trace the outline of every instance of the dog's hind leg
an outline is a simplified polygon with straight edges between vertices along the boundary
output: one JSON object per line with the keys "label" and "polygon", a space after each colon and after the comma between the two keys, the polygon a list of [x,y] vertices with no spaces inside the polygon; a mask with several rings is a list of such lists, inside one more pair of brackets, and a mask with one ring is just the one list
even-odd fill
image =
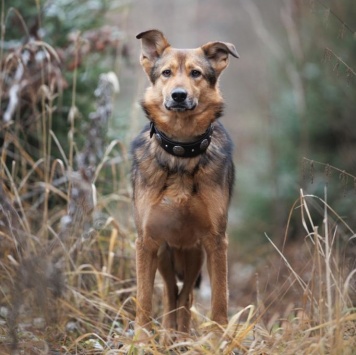
{"label": "dog's hind leg", "polygon": [[170,247],[165,243],[160,248],[158,254],[158,269],[163,278],[164,282],[164,304],[163,327],[166,329],[176,329],[176,311],[177,305],[178,287],[176,283],[176,277],[174,268],[172,251]]}
{"label": "dog's hind leg", "polygon": [[182,258],[184,271],[183,276],[183,286],[178,296],[177,309],[178,307],[177,323],[179,332],[189,333],[190,329],[191,312],[190,309],[192,305],[193,301],[193,290],[197,280],[200,274],[202,266],[204,259],[204,253],[202,248],[199,244],[199,246],[191,249],[186,249],[180,252],[180,257]]}

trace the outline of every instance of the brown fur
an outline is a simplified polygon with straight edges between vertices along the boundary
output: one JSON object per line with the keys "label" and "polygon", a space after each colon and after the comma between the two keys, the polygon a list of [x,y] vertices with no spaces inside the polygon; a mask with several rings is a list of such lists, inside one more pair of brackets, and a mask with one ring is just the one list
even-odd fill
{"label": "brown fur", "polygon": [[[205,152],[193,158],[179,157],[169,154],[162,148],[154,137],[150,138],[150,129],[148,125],[132,143],[133,162],[132,175],[134,194],[135,218],[138,234],[136,245],[137,283],[137,302],[136,329],[140,338],[145,337],[142,328],[150,329],[153,287],[156,270],[158,269],[164,279],[164,311],[163,324],[166,329],[176,329],[181,332],[190,332],[190,312],[193,296],[193,290],[201,271],[205,250],[212,289],[211,319],[223,325],[227,323],[227,240],[226,231],[227,215],[234,177],[234,169],[232,159],[232,144],[227,133],[218,119],[222,112],[223,101],[217,84],[220,73],[227,67],[229,54],[239,57],[232,43],[210,42],[196,49],[176,49],[171,47],[162,33],[156,30],[150,30],[137,35],[142,44],[141,63],[151,83],[145,94],[142,104],[149,120],[162,132],[172,140],[180,142],[194,142],[213,124],[213,132],[210,145]],[[186,97],[183,102],[177,103],[173,98],[173,92],[178,89],[185,91]],[[177,277],[183,280],[183,288],[178,290]]]}

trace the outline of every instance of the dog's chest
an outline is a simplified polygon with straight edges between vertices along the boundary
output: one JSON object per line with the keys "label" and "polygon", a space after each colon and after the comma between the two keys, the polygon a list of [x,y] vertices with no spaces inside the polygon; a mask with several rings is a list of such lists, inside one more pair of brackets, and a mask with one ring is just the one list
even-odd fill
{"label": "dog's chest", "polygon": [[170,245],[177,248],[186,247],[193,247],[199,240],[202,236],[207,234],[211,226],[209,212],[204,205],[203,201],[197,197],[192,196],[183,201],[168,194],[163,196],[159,203],[150,207],[147,220],[146,230],[153,239],[159,242],[165,241]]}
{"label": "dog's chest", "polygon": [[165,241],[170,245],[177,248],[194,246],[203,235],[208,233],[211,227],[209,215],[209,211],[199,192],[202,187],[198,182],[196,178],[189,174],[173,174],[172,176],[168,176],[164,182],[164,187],[161,191],[158,198],[154,204],[148,207],[148,211],[145,228],[151,237],[159,242]]}

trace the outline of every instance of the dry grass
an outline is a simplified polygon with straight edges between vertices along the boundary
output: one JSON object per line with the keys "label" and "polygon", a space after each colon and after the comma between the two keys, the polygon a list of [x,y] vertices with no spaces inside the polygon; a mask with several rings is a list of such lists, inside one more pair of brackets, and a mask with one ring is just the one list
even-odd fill
{"label": "dry grass", "polygon": [[[269,241],[277,251],[290,273],[292,280],[302,292],[303,298],[299,302],[301,306],[279,321],[279,326],[272,324],[268,325],[271,329],[266,338],[266,346],[261,349],[267,353],[299,354],[353,354],[356,343],[356,316],[353,306],[355,299],[355,281],[354,256],[355,251],[353,245],[354,233],[343,220],[326,202],[327,188],[323,199],[313,195],[305,195],[302,190],[300,197],[293,206],[301,211],[301,220],[306,233],[305,240],[294,253],[303,256],[308,255],[309,260],[305,261],[308,269],[298,273],[283,254],[267,235]],[[312,217],[316,209],[319,213],[321,207],[324,211],[322,227],[316,225]],[[344,255],[345,247],[353,249]]]}
{"label": "dry grass", "polygon": [[[302,307],[287,314],[285,319],[272,320],[267,324],[261,320],[268,306],[262,298],[256,306],[251,305],[232,316],[229,324],[224,329],[214,324],[204,315],[194,310],[194,329],[191,336],[182,339],[165,348],[160,345],[159,337],[164,331],[157,320],[148,344],[136,343],[132,329],[135,299],[134,254],[134,232],[130,215],[130,197],[126,181],[118,192],[101,193],[99,168],[93,176],[85,175],[85,170],[76,171],[68,165],[68,159],[49,161],[46,170],[45,157],[35,161],[30,161],[20,141],[7,127],[2,147],[1,174],[2,178],[0,234],[1,242],[1,296],[0,329],[4,353],[16,348],[18,353],[33,354],[56,352],[70,354],[169,354],[183,353],[190,354],[299,354],[352,354],[355,347],[356,315],[352,309],[349,294],[350,286],[355,279],[355,270],[345,274],[341,267],[340,238],[354,234],[337,214],[320,197],[301,195],[294,207],[299,209],[306,233],[305,244],[312,262],[308,277],[299,274],[276,246],[277,252],[292,275],[289,281],[303,292]],[[97,166],[109,164],[110,170],[123,170],[118,165],[126,164],[126,156],[117,164],[109,148]],[[321,233],[313,221],[311,209],[316,207],[324,206],[324,220]],[[6,162],[10,153],[15,157],[11,172]],[[93,185],[95,175],[98,201],[95,202]],[[158,283],[156,294],[161,293]],[[111,176],[116,178],[118,172]]]}
{"label": "dry grass", "polygon": [[[69,148],[67,153],[52,128],[52,118],[66,86],[54,50],[43,42],[26,43],[21,49],[1,57],[1,101],[6,113],[0,123],[0,323],[0,353],[34,354],[240,354],[353,354],[356,347],[356,315],[354,305],[355,270],[347,264],[342,251],[354,242],[355,234],[328,204],[326,192],[324,198],[304,195],[303,191],[290,212],[301,211],[301,220],[305,230],[305,237],[300,250],[306,250],[312,264],[308,272],[301,275],[267,235],[290,275],[289,283],[302,292],[301,307],[293,311],[286,310],[286,318],[264,321],[264,316],[271,305],[280,301],[277,297],[268,302],[260,297],[249,306],[232,315],[226,328],[215,324],[203,313],[194,309],[192,334],[174,341],[170,347],[161,346],[158,339],[163,332],[159,319],[155,321],[150,339],[146,344],[137,343],[133,333],[135,299],[134,232],[131,210],[130,188],[128,182],[128,158],[124,147],[119,141],[105,142],[105,132],[111,112],[111,101],[118,84],[112,73],[101,76],[96,93],[97,107],[86,130],[86,142],[79,147],[76,121],[80,117],[76,107],[74,86],[68,126]],[[26,66],[26,55],[35,56],[41,50],[46,60],[37,63],[38,67]],[[319,227],[314,220],[312,210],[323,210],[323,225]],[[37,133],[38,143],[30,144],[27,140],[29,131]],[[54,146],[60,158],[52,158]],[[162,288],[157,284],[156,291],[159,297]],[[28,120],[23,120],[25,109]],[[158,315],[161,306],[156,304]]]}

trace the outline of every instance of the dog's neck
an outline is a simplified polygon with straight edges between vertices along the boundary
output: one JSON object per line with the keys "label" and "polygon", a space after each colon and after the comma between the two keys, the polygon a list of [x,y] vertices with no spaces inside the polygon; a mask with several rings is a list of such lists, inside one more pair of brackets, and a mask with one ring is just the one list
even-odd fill
{"label": "dog's neck", "polygon": [[183,142],[175,141],[169,138],[162,132],[156,128],[155,124],[151,120],[150,129],[150,139],[154,136],[159,145],[168,153],[174,156],[184,158],[190,158],[195,157],[201,154],[205,153],[210,144],[213,132],[213,126],[211,123],[205,133],[192,142]]}

